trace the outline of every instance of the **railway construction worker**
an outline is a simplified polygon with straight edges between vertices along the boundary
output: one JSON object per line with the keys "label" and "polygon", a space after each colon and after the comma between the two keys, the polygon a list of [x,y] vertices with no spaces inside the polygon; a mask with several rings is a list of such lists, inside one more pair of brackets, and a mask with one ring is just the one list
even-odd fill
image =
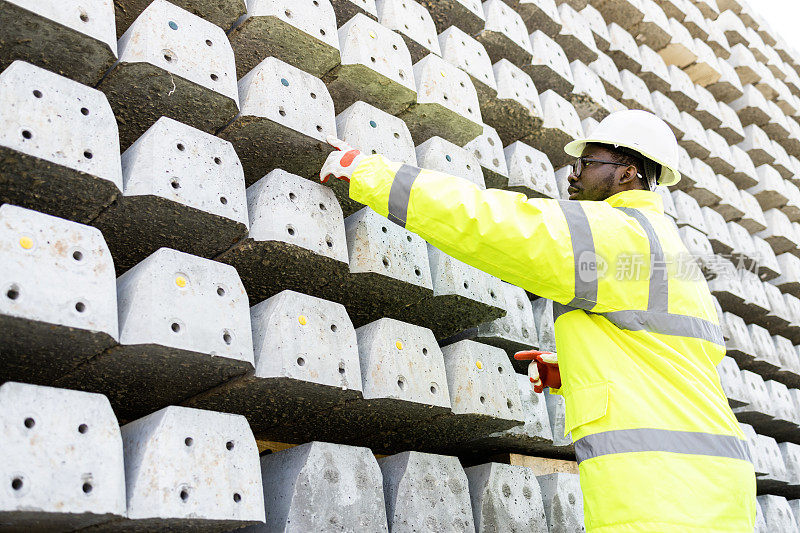
{"label": "railway construction worker", "polygon": [[[756,512],[755,477],[743,434],[728,405],[715,368],[726,352],[716,309],[706,283],[665,213],[655,185],[673,185],[679,181],[677,143],[668,125],[651,113],[633,110],[610,114],[587,138],[569,142],[564,151],[576,158],[569,179],[569,200],[528,198],[521,193],[481,188],[464,179],[387,160],[381,155],[367,156],[334,138],[328,140],[338,150],[330,154],[319,175],[324,182],[332,176],[349,182],[349,196],[418,235],[451,256],[553,302],[558,354],[534,354],[536,367],[529,372],[553,393],[563,396],[566,406],[565,434],[571,432],[580,472],[586,529],[590,532],[753,532]],[[636,265],[632,276],[626,267]]]}

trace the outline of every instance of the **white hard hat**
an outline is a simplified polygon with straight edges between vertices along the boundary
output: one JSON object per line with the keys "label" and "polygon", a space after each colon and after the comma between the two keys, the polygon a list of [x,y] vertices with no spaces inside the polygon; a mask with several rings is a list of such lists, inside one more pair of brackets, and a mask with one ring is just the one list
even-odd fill
{"label": "white hard hat", "polygon": [[652,113],[640,110],[626,110],[610,114],[589,133],[587,138],[575,140],[566,145],[565,150],[571,156],[580,157],[587,143],[596,143],[628,148],[661,165],[661,171],[657,184],[667,186],[677,184],[681,177],[678,168],[678,144],[675,136],[670,127],[661,119]]}

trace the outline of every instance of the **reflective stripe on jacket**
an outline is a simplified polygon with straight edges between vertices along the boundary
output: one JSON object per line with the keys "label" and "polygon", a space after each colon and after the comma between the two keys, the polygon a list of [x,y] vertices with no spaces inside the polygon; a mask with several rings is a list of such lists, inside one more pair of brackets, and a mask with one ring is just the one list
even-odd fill
{"label": "reflective stripe on jacket", "polygon": [[350,196],[420,236],[449,255],[540,296],[553,300],[558,354],[562,380],[561,394],[566,402],[566,432],[572,433],[580,469],[586,528],[593,532],[628,531],[680,532],[699,531],[753,531],[755,520],[755,475],[748,458],[743,435],[729,407],[715,368],[726,352],[718,317],[708,286],[689,256],[657,193],[638,190],[619,193],[600,203],[528,198],[523,194],[494,189],[484,190],[463,179],[386,160],[380,155],[364,158],[351,177]]}

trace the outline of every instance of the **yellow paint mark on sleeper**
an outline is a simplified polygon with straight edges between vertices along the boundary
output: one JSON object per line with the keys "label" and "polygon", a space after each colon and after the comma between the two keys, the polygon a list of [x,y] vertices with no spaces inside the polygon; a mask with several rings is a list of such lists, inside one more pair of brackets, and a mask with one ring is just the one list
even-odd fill
{"label": "yellow paint mark on sleeper", "polygon": [[176,285],[181,288],[185,287],[187,284],[187,279],[182,276],[177,276],[175,280]]}
{"label": "yellow paint mark on sleeper", "polygon": [[33,246],[33,241],[30,237],[24,236],[22,237],[21,237],[19,241],[20,245],[22,248],[27,250],[32,248]]}
{"label": "yellow paint mark on sleeper", "polygon": [[396,347],[398,350],[402,350],[403,348],[403,344],[400,340],[396,341]]}
{"label": "yellow paint mark on sleeper", "polygon": [[440,73],[442,77],[446,77],[446,75],[445,71],[440,71]]}
{"label": "yellow paint mark on sleeper", "polygon": [[482,369],[483,367],[483,365],[481,361],[479,360],[477,360],[475,364],[478,369]]}
{"label": "yellow paint mark on sleeper", "polygon": [[376,33],[374,31],[370,31],[369,34],[372,39],[376,39],[377,37]]}
{"label": "yellow paint mark on sleeper", "polygon": [[306,325],[307,323],[307,319],[305,315],[299,315],[298,320],[298,322],[302,325]]}

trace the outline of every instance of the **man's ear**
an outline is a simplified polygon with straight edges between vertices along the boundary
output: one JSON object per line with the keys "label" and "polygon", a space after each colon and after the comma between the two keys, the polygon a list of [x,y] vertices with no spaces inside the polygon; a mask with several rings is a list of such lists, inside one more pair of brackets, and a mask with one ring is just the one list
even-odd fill
{"label": "man's ear", "polygon": [[638,179],[636,166],[630,165],[627,167],[625,167],[623,172],[619,180],[619,185],[626,185],[633,182],[634,180]]}

